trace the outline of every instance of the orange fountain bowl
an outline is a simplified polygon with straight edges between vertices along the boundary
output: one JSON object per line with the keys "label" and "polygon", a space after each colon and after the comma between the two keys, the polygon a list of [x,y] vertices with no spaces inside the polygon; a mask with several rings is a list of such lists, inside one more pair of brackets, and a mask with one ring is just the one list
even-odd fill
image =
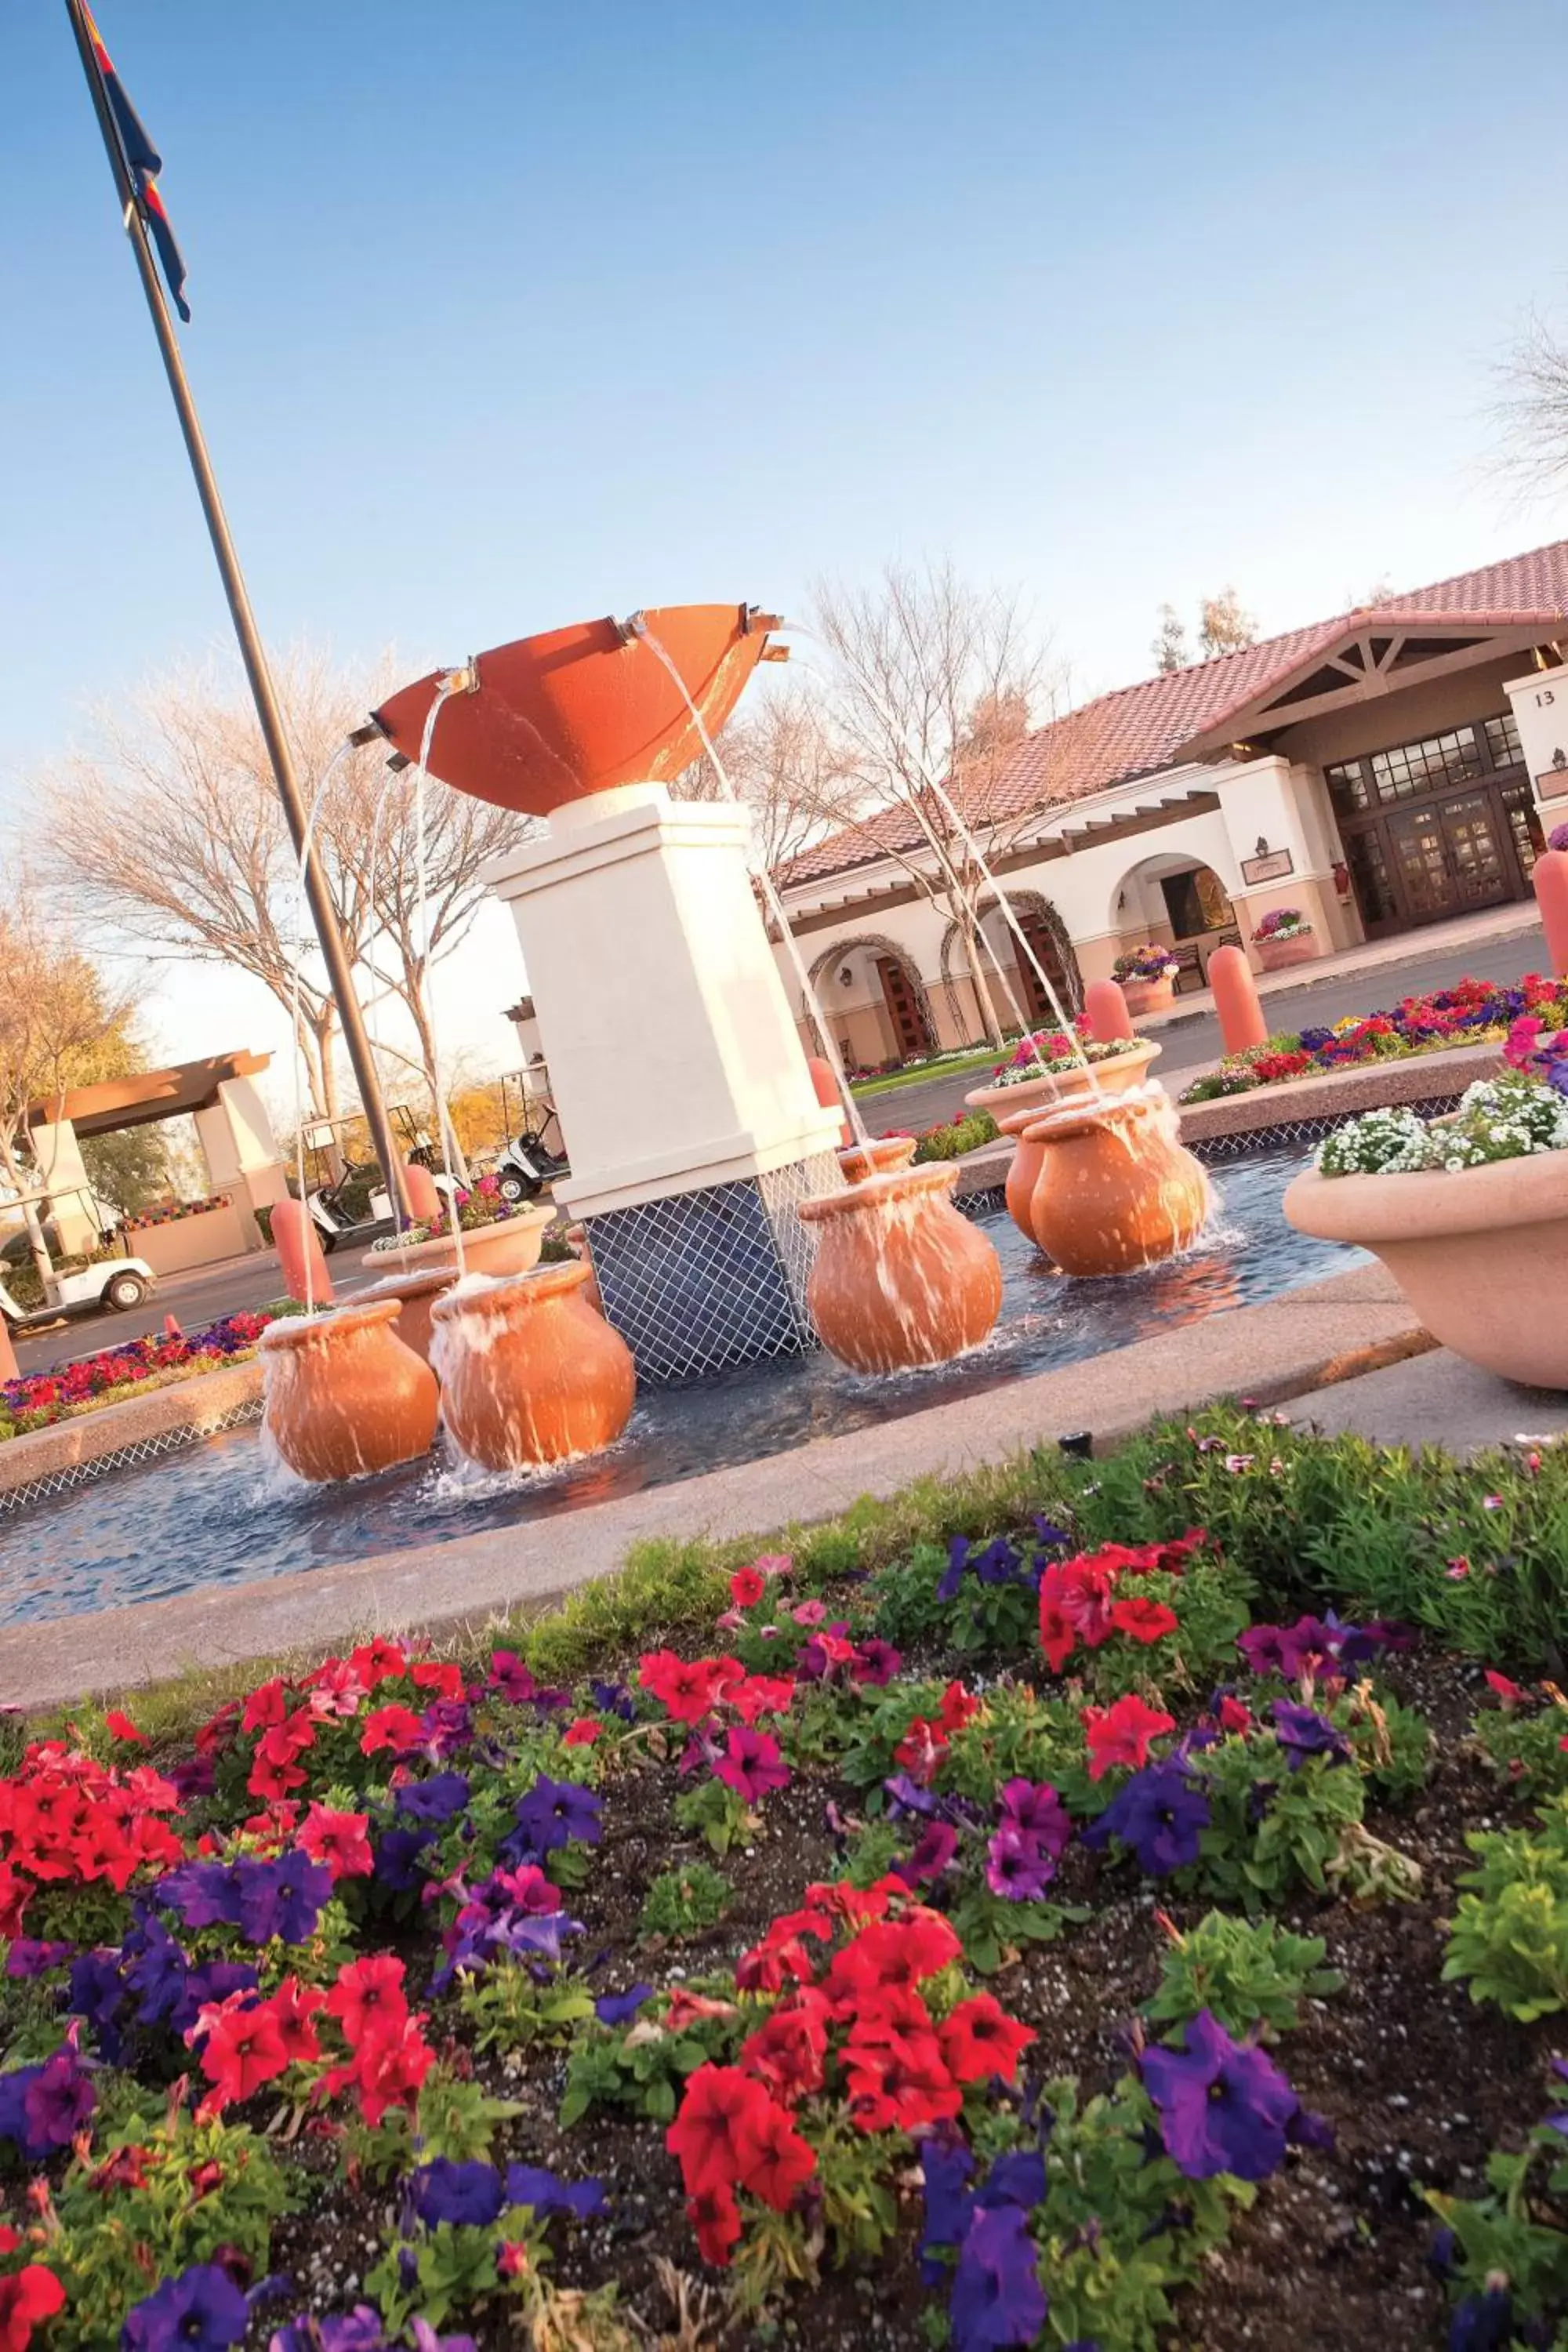
{"label": "orange fountain bowl", "polygon": [[[537,815],[596,793],[637,781],[669,782],[700,754],[700,731],[678,686],[650,646],[625,623],[605,618],[525,638],[479,655],[470,666],[478,689],[450,695],[435,727],[428,772],[464,793],[496,804]],[[734,604],[650,609],[640,616],[670,656],[711,736],[726,721],[758,659],[784,657],[784,648],[769,648],[769,632],[784,625],[776,616]],[[399,690],[373,714],[375,723],[406,758],[418,761],[426,721],[445,673],[437,671]]]}

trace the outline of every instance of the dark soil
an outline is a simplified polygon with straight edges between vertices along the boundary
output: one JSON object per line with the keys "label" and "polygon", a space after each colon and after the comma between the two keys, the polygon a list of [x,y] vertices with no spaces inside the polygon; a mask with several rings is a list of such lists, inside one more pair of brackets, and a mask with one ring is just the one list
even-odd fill
{"label": "dark soil", "polygon": [[[1363,1907],[1302,1899],[1289,1907],[1289,1925],[1323,1937],[1344,1989],[1309,2008],[1276,2053],[1303,2102],[1334,2125],[1334,2152],[1296,2154],[1237,2221],[1205,2284],[1185,2298],[1174,2343],[1212,2352],[1436,2348],[1447,2342],[1447,2295],[1424,2258],[1434,2226],[1422,2189],[1479,2194],[1488,2154],[1498,2144],[1515,2146],[1544,2109],[1553,2022],[1521,2029],[1439,1980],[1446,1926],[1468,1830],[1499,1826],[1525,1813],[1461,1743],[1483,1689],[1477,1670],[1421,1654],[1396,1662],[1389,1679],[1437,1734],[1434,1774],[1414,1806],[1368,1824],[1422,1864],[1426,1885],[1420,1903]],[[602,2176],[610,2194],[605,2220],[553,2232],[561,2284],[618,2284],[620,2304],[679,2352],[726,2352],[780,2342],[826,2352],[924,2347],[921,2317],[932,2305],[915,2267],[918,2170],[903,2184],[908,2228],[874,2272],[828,2274],[817,2289],[797,2291],[776,2324],[757,2326],[727,2320],[718,2274],[702,2273],[660,2126],[595,2113],[567,2134],[555,2122],[565,2079],[564,2053],[537,2049],[477,2065],[486,2085],[521,2104],[495,2154]],[[588,1930],[578,1948],[596,1991],[726,1970],[775,1914],[796,1904],[806,1881],[833,1874],[839,1853],[826,1806],[849,1807],[848,1791],[803,1777],[765,1802],[766,1836],[721,1864],[735,1890],[731,1913],[710,1934],[656,1951],[637,1941],[638,1915],[648,1883],[675,1861],[707,1851],[675,1832],[671,1770],[648,1762],[605,1785],[605,1835],[586,1886],[569,1902]],[[1152,1886],[1074,1848],[1064,1871],[1063,1897],[1095,1905],[1092,1919],[988,1980],[1009,2011],[1037,2028],[1032,2071],[1078,2074],[1087,2092],[1107,2087],[1126,2068],[1130,2019],[1155,1987],[1166,1942]],[[393,2221],[394,2197],[331,2184],[330,2149],[305,2143],[299,2157],[324,2175],[321,2200],[279,2232],[274,2261],[318,2311],[350,2305]],[[711,2296],[707,2324],[694,2336],[679,2336],[658,2258],[706,2280]],[[469,2328],[484,2352],[519,2343],[511,2315],[501,2305]],[[1206,1906],[1170,1906],[1178,1926],[1194,1922]],[[286,2305],[252,2331],[262,2347]],[[431,2033],[454,2019],[438,2008]]]}

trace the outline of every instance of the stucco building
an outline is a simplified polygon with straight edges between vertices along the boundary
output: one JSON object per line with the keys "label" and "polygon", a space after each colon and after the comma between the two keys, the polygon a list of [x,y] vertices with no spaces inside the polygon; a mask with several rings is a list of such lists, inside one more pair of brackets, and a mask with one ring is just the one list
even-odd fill
{"label": "stucco building", "polygon": [[[1546,831],[1568,814],[1568,541],[1113,692],[1023,740],[988,784],[984,812],[968,812],[1000,885],[1068,1005],[1126,950],[1149,940],[1173,944],[1187,987],[1200,987],[1213,947],[1229,939],[1249,946],[1258,919],[1272,908],[1295,908],[1310,919],[1323,954],[1524,897]],[[894,807],[814,845],[776,877],[825,1016],[847,1061],[866,1068],[976,1040],[984,1034],[958,924],[911,877],[910,861],[929,857],[911,812]],[[1046,1017],[1044,994],[995,906],[984,914],[985,936],[1030,1017]],[[986,974],[1004,1020],[1014,1017],[989,962]],[[798,984],[786,967],[784,980],[809,1037]]]}

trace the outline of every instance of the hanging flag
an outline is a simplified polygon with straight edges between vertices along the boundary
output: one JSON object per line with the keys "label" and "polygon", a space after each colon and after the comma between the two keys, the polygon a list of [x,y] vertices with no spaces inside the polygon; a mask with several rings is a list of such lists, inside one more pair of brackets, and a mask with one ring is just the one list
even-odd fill
{"label": "hanging flag", "polygon": [[89,9],[82,10],[89,37],[95,66],[110,108],[124,162],[173,299],[182,320],[188,322],[192,315],[184,296],[186,273],[181,254],[155,182],[163,162],[123,89]]}

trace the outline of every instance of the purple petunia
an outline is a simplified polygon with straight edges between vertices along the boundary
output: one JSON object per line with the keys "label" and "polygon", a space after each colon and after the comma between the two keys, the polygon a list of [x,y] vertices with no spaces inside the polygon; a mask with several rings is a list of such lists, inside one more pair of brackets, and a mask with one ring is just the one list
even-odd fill
{"label": "purple petunia", "polygon": [[937,2285],[946,2273],[945,2266],[938,2258],[942,2250],[958,2245],[965,2236],[973,2210],[973,2197],[967,2185],[975,2166],[973,2155],[963,2140],[946,2141],[934,2137],[924,2141],[920,2152],[924,2194],[923,2221],[921,2250],[922,2276],[927,2286]]}
{"label": "purple petunia", "polygon": [[1028,2229],[1028,2215],[1013,2204],[976,2209],[961,2246],[950,2306],[952,2339],[958,2352],[1000,2352],[1000,2348],[1030,2346],[1043,2328],[1049,2306],[1040,2282],[1037,2250]]}
{"label": "purple petunia", "polygon": [[315,1931],[320,1915],[331,1895],[332,1879],[329,1865],[312,1860],[302,1849],[294,1849],[272,1862],[245,1858],[237,1865],[239,1885],[240,1927],[248,1942],[258,1947],[276,1937],[291,1946],[306,1942]]}
{"label": "purple petunia", "polygon": [[464,1774],[454,1772],[429,1776],[423,1780],[405,1783],[396,1792],[397,1812],[418,1822],[443,1824],[468,1805],[469,1798],[469,1781]]}
{"label": "purple petunia", "polygon": [[1011,1826],[1058,1860],[1073,1835],[1071,1821],[1055,1788],[1049,1783],[1034,1783],[1024,1778],[1016,1778],[1004,1784],[998,1797],[1001,1818],[999,1826]]}
{"label": "purple petunia", "polygon": [[182,2347],[194,2347],[195,2352],[225,2352],[245,2337],[249,2316],[246,2296],[220,2266],[215,2263],[197,2264],[162,2284],[127,2314],[121,2334],[121,2352],[182,2352]]}
{"label": "purple petunia", "polygon": [[730,1728],[726,1736],[726,1753],[713,1767],[716,1777],[738,1793],[748,1805],[756,1805],[766,1792],[787,1786],[791,1776],[774,1737],[743,1726]]}
{"label": "purple petunia", "polygon": [[583,2221],[597,2215],[605,2210],[605,2192],[603,2181],[594,2177],[570,2183],[547,2168],[516,2162],[507,2168],[506,2195],[509,2205],[527,2206],[542,2215],[562,2211]]}
{"label": "purple petunia", "polygon": [[958,1839],[956,1831],[945,1822],[929,1822],[907,1859],[893,1864],[895,1874],[911,1885],[938,1878],[949,1868],[956,1853]]}
{"label": "purple petunia", "polygon": [[900,1654],[890,1643],[872,1637],[858,1644],[850,1670],[851,1679],[859,1685],[875,1687],[886,1687],[899,1672],[901,1663]]}
{"label": "purple petunia", "polygon": [[79,2065],[74,2049],[57,2051],[41,2067],[25,2093],[23,2102],[29,2148],[55,2149],[68,2147],[95,2109],[97,2093]]}
{"label": "purple petunia", "polygon": [[1151,2045],[1140,2061],[1145,2086],[1157,2109],[1164,2148],[1185,2178],[1205,2179],[1224,2173],[1249,2182],[1267,2179],[1281,2163],[1300,2105],[1285,2076],[1260,2049],[1236,2042],[1205,2008],[1186,2022],[1183,2050]]}
{"label": "purple petunia", "polygon": [[1166,1759],[1134,1773],[1084,1834],[1084,1844],[1095,1850],[1113,1835],[1132,1851],[1142,1870],[1148,1875],[1162,1876],[1198,1861],[1202,1833],[1212,1819],[1209,1802],[1176,1759]]}
{"label": "purple petunia", "polygon": [[[581,1784],[557,1781],[542,1773],[529,1791],[517,1801],[513,1811],[517,1825],[516,1839],[539,1858],[573,1842],[598,1843],[601,1834],[601,1799]],[[510,1850],[514,1841],[510,1836],[505,1844]]]}
{"label": "purple petunia", "polygon": [[994,1833],[987,1849],[986,1882],[992,1892],[1004,1899],[1013,1901],[1037,1901],[1056,1872],[1055,1857],[1015,1827],[1005,1823]]}
{"label": "purple petunia", "polygon": [[420,2221],[430,2229],[444,2223],[465,2226],[489,2227],[500,2217],[504,2202],[501,2179],[495,2167],[481,2161],[460,2162],[439,2157],[417,2169],[412,2179],[413,2205]]}
{"label": "purple petunia", "polygon": [[653,1987],[639,1982],[622,1993],[602,1995],[595,2000],[595,2010],[598,2021],[607,2027],[615,2027],[628,2021],[652,1995]]}
{"label": "purple petunia", "polygon": [[1346,1738],[1327,1717],[1302,1704],[1277,1699],[1271,1707],[1279,1744],[1288,1751],[1291,1769],[1299,1769],[1312,1755],[1323,1754],[1346,1762],[1352,1759],[1352,1750]]}

